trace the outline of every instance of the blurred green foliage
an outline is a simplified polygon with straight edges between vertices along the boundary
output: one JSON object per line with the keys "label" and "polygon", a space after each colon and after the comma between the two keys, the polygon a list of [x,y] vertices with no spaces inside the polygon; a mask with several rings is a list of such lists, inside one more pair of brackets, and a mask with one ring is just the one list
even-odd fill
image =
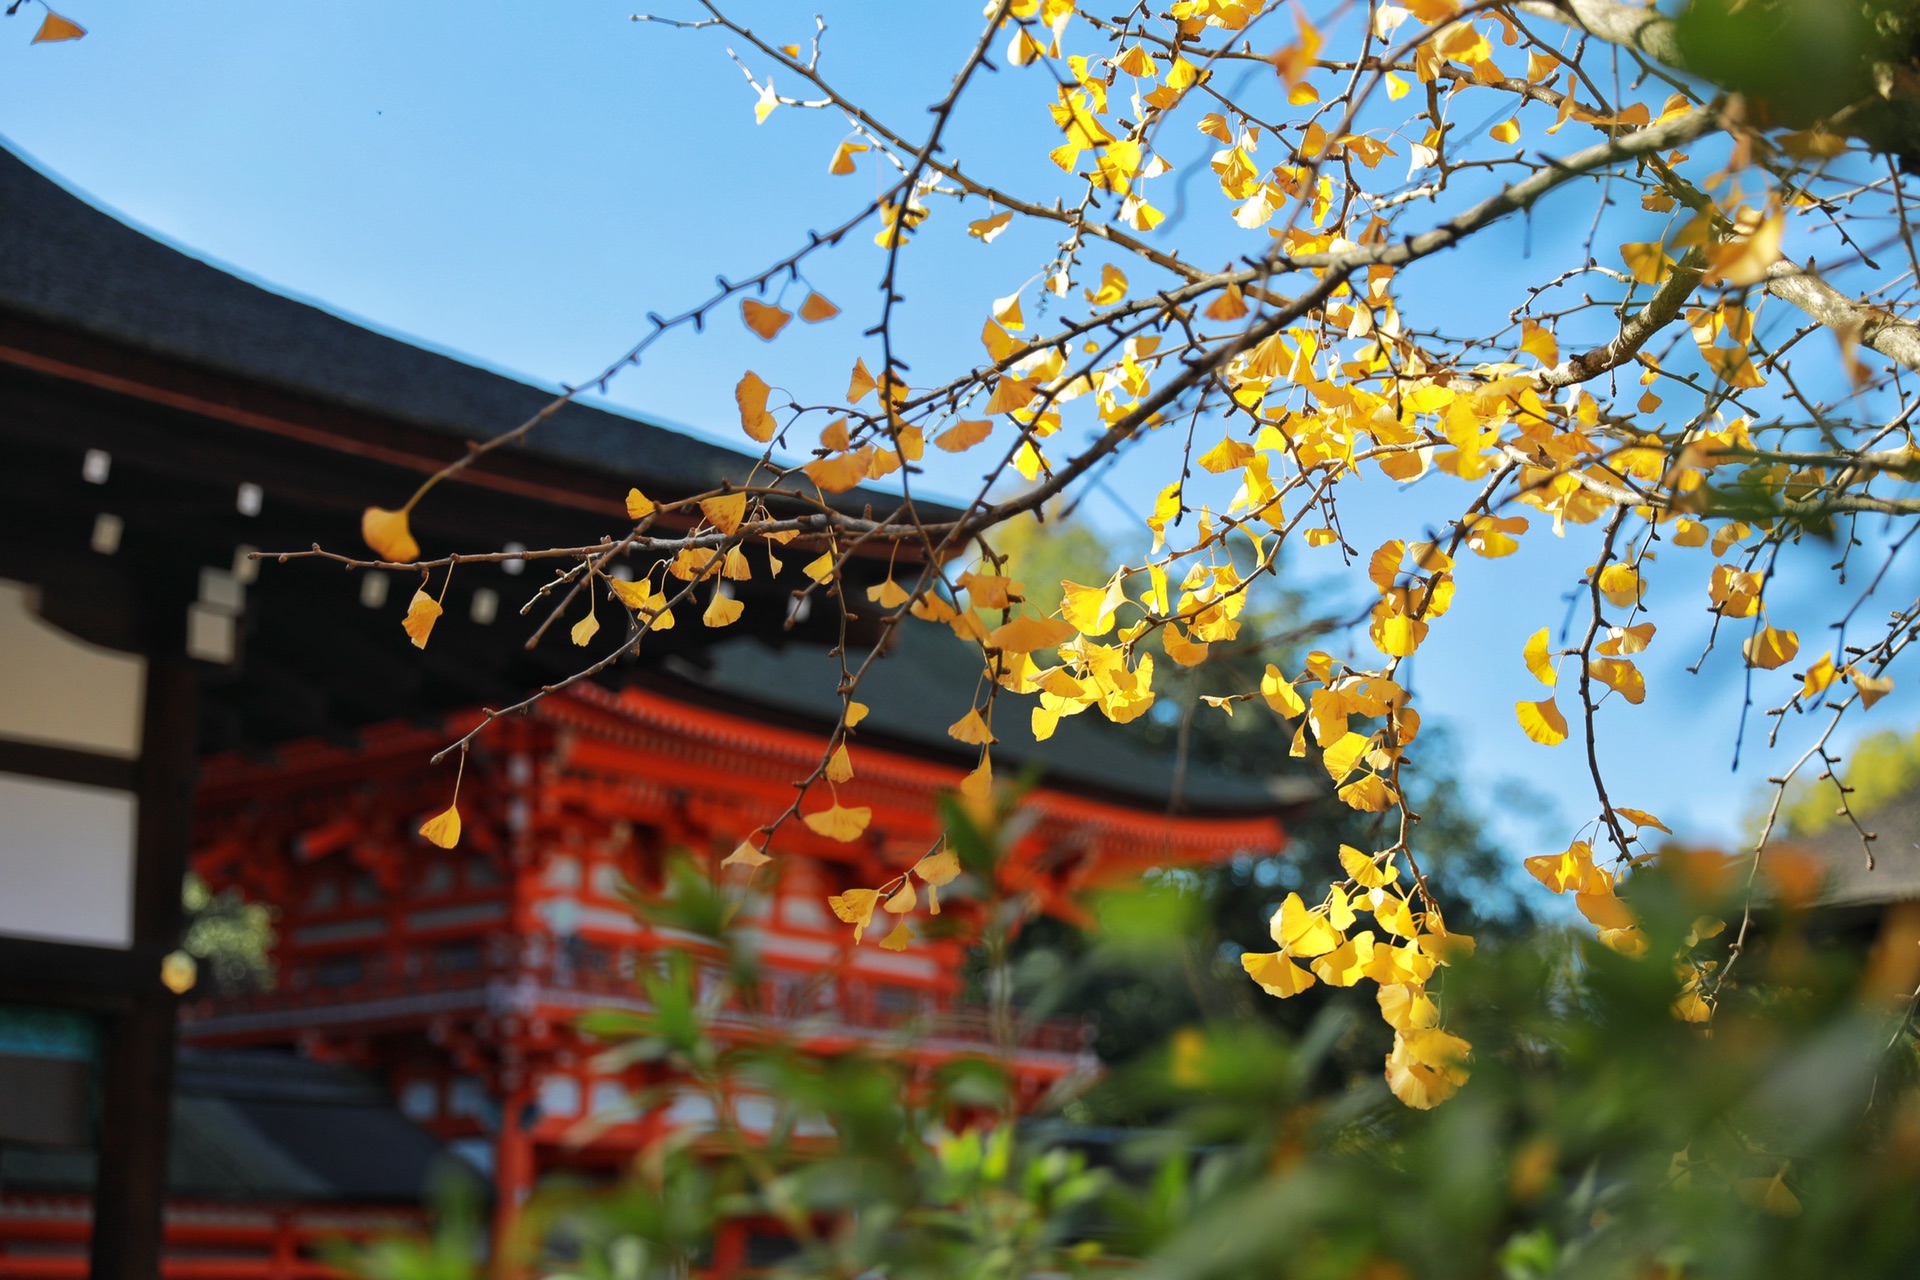
{"label": "blurred green foliage", "polygon": [[[1610,1277],[1768,1278],[1909,1277],[1920,1267],[1920,1097],[1910,1013],[1861,993],[1860,957],[1812,947],[1792,914],[1757,922],[1733,971],[1726,970],[1728,931],[1703,942],[1702,917],[1732,917],[1741,876],[1679,854],[1638,870],[1625,889],[1650,943],[1646,959],[1627,959],[1574,930],[1536,926],[1456,962],[1436,988],[1450,1026],[1475,1044],[1467,1087],[1434,1111],[1411,1111],[1392,1100],[1379,1074],[1329,1070],[1357,1029],[1377,1022],[1334,1000],[1293,1030],[1235,1008],[1185,1010],[1163,1022],[1161,1035],[1073,1100],[1094,1114],[1152,1116],[1151,1124],[1107,1128],[1012,1113],[1005,1074],[992,1053],[920,1071],[884,1048],[821,1058],[776,1034],[744,1040],[719,1028],[719,1011],[754,1009],[756,964],[730,925],[730,900],[688,863],[645,911],[711,939],[727,979],[702,982],[692,963],[667,956],[644,980],[652,1012],[588,1017],[610,1054],[672,1066],[679,1090],[705,1094],[713,1114],[644,1152],[612,1187],[547,1188],[522,1222],[523,1260],[537,1274],[624,1280],[702,1274],[719,1224],[741,1220],[793,1243],[759,1273],[784,1277],[1083,1277],[1121,1269],[1163,1280]],[[1177,962],[1207,907],[1189,885],[1168,881],[1100,902],[1090,945],[1052,959],[1055,979],[1081,982]],[[360,1257],[359,1269],[383,1280],[438,1280],[478,1270],[469,1217],[433,1241],[387,1242]],[[956,904],[972,893],[989,930],[1012,918],[990,900],[997,833],[947,809],[972,873],[950,888]],[[1717,1017],[1705,1027],[1674,1016],[1684,982],[1696,974],[1719,982]],[[771,1119],[742,1125],[730,1099],[767,1099]],[[1017,1019],[1019,983],[993,985]]]}
{"label": "blurred green foliage", "polygon": [[181,948],[200,961],[218,989],[228,991],[267,990],[273,987],[274,909],[269,905],[247,901],[237,888],[229,887],[214,893],[201,877],[191,872],[185,877],[181,894],[185,917]]}
{"label": "blurred green foliage", "polygon": [[[1845,800],[1855,814],[1865,818],[1912,789],[1920,779],[1920,734],[1887,729],[1865,736],[1849,751],[1845,765],[1838,773],[1838,783],[1850,789]],[[1810,837],[1843,820],[1834,778],[1805,778],[1791,782],[1780,811],[1785,833]],[[1771,802],[1771,787],[1761,799],[1760,808]]]}

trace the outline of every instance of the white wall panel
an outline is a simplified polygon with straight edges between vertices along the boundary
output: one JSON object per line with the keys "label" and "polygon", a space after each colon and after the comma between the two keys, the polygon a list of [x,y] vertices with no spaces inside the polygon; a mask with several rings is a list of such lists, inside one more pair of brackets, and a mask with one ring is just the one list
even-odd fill
{"label": "white wall panel", "polygon": [[136,799],[130,792],[0,773],[0,935],[117,947],[131,945]]}
{"label": "white wall panel", "polygon": [[140,755],[145,659],[81,642],[33,614],[29,587],[0,578],[0,737],[133,759]]}

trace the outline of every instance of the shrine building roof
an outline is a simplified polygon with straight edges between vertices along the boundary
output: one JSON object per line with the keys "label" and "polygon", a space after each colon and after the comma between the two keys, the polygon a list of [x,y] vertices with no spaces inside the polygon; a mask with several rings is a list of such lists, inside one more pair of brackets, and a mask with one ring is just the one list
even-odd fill
{"label": "shrine building roof", "polygon": [[[35,168],[0,137],[0,307],[145,352],[407,423],[461,442],[495,436],[533,417],[557,395],[560,388],[536,386],[367,326],[252,281],[145,232]],[[725,479],[742,482],[756,458],[706,442],[645,417],[573,402],[528,436],[523,451],[548,460],[647,483],[669,493],[705,491]],[[863,488],[835,500],[852,511],[886,496]],[[937,521],[957,513],[920,502],[922,514]]]}
{"label": "shrine building roof", "polygon": [[[1118,801],[1130,807],[1231,812],[1280,809],[1317,800],[1321,790],[1282,757],[1279,769],[1228,770],[1195,763],[1183,770],[1172,749],[1155,749],[1137,729],[1109,724],[1094,710],[1061,719],[1050,739],[1036,742],[1030,729],[1030,698],[1002,695],[993,720],[994,756],[1003,776],[1011,777],[1024,767],[1036,766],[1043,784]],[[871,710],[862,727],[862,737],[921,754],[972,761],[972,748],[960,748],[945,731],[968,710],[979,667],[979,655],[941,626],[910,619],[904,622],[894,645],[866,672],[858,696]],[[722,699],[770,708],[826,729],[840,719],[839,659],[815,647],[772,645],[745,635],[712,646],[702,656],[705,665],[676,660],[665,668],[679,682]]]}
{"label": "shrine building roof", "polygon": [[[363,1072],[280,1050],[182,1050],[176,1068],[168,1156],[168,1189],[171,1195],[229,1201],[372,1203],[417,1203],[425,1199],[442,1162],[451,1160],[438,1140],[400,1113],[378,1079]],[[82,1192],[92,1189],[94,1176],[92,1151],[11,1147],[5,1154],[4,1182],[10,1190]]]}

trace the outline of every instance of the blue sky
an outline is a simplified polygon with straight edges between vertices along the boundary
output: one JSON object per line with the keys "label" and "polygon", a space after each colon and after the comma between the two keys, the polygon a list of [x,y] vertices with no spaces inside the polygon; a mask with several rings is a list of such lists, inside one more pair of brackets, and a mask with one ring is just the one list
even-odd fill
{"label": "blue sky", "polygon": [[[781,109],[756,129],[750,91],[716,35],[634,24],[626,4],[366,3],[267,5],[229,0],[68,0],[61,10],[92,30],[78,43],[30,47],[33,11],[0,24],[0,134],[35,162],[124,216],[217,263],[387,330],[549,385],[590,375],[643,333],[648,311],[674,312],[705,295],[715,274],[747,275],[870,199],[875,176],[829,177],[826,163],[845,126],[825,113]],[[1518,655],[1534,628],[1558,625],[1591,547],[1541,534],[1507,564],[1463,563],[1458,607],[1415,660],[1412,679],[1428,713],[1455,726],[1462,770],[1489,798],[1501,778],[1521,778],[1554,801],[1568,830],[1593,804],[1577,740],[1553,751],[1528,744],[1513,721],[1514,700],[1539,696]],[[1606,707],[1604,759],[1617,801],[1661,813],[1684,835],[1730,841],[1761,780],[1784,762],[1759,751],[1728,773],[1743,689],[1737,655],[1723,650],[1700,677],[1685,674],[1705,633],[1703,552],[1668,552],[1702,557],[1698,571],[1653,597],[1663,639],[1644,663],[1650,695],[1642,708]],[[877,311],[878,250],[863,236],[808,263],[808,282],[846,309],[841,319],[813,329],[797,324],[769,347],[725,319],[704,336],[678,335],[614,386],[612,401],[730,444],[741,444],[731,389],[748,366],[778,385],[839,385]],[[846,87],[916,132],[977,30],[978,3],[857,4],[827,32],[827,67]],[[1013,231],[990,247],[967,241],[950,206],[939,206],[932,229],[908,251],[903,351],[910,364],[935,369],[957,349],[971,360],[988,301],[1017,287],[1045,256],[1042,241]],[[1574,198],[1540,209],[1524,242],[1519,227],[1438,279],[1454,324],[1505,313],[1586,231],[1587,208]],[[1037,80],[996,86],[955,121],[951,149],[1011,184],[1046,177],[1040,148],[1001,144],[1033,126],[1045,93]],[[1357,489],[1345,514],[1356,546],[1419,533],[1406,512],[1436,519],[1465,500],[1457,485],[1407,502],[1376,475]],[[1779,598],[1774,611],[1816,655],[1832,598],[1825,587]],[[767,2],[738,6],[785,42],[811,35],[810,10]],[[1163,465],[1144,456],[1113,474],[1112,489],[1130,503],[1164,485]],[[935,492],[970,494],[977,461],[930,474]],[[1205,179],[1190,186],[1191,220],[1218,219],[1219,192]],[[1861,728],[1907,723],[1911,715],[1905,690],[1882,703]],[[1177,165],[1202,169],[1208,144],[1197,138],[1170,146]],[[1506,824],[1517,855],[1542,851],[1531,824]],[[1113,528],[1120,503],[1090,498],[1085,513]],[[1311,556],[1304,553],[1303,582],[1330,582]],[[1749,743],[1765,730],[1763,693],[1749,723]],[[693,17],[693,4],[663,0],[662,12]],[[1219,239],[1221,257],[1247,246]]]}

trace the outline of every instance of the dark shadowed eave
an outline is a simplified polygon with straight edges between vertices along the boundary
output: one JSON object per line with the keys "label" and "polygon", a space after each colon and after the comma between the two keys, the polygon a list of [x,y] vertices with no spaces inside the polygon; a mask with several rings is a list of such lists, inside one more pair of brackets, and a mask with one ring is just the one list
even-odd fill
{"label": "dark shadowed eave", "polygon": [[[1004,694],[994,720],[994,759],[1005,777],[1033,766],[1047,785],[1139,808],[1208,814],[1279,812],[1321,799],[1321,789],[1284,759],[1268,772],[1256,761],[1240,771],[1195,764],[1182,774],[1173,753],[1149,748],[1136,731],[1105,721],[1096,709],[1061,719],[1052,737],[1040,742],[1031,735],[1029,699]],[[871,708],[861,733],[971,768],[972,752],[947,735],[947,727],[966,713],[979,673],[979,652],[938,625],[907,619],[890,650],[866,672],[857,697]],[[704,653],[705,666],[679,661],[668,666],[683,694],[690,687],[720,699],[775,709],[813,727],[830,727],[840,718],[839,658],[809,646],[775,648],[751,637],[718,642]]]}
{"label": "dark shadowed eave", "polygon": [[[491,438],[533,417],[558,394],[385,334],[244,279],[139,230],[37,170],[0,139],[0,310],[141,351],[407,424],[464,442]],[[698,440],[646,419],[573,402],[531,434],[523,447],[531,455],[680,495],[747,480],[755,457]],[[887,511],[898,497],[862,488],[833,499],[842,509]],[[934,504],[915,503],[925,520],[951,519],[955,512]]]}
{"label": "dark shadowed eave", "polygon": [[1877,837],[1871,842],[1872,866],[1868,860],[1867,845],[1852,823],[1840,817],[1814,835],[1779,839],[1774,846],[1803,853],[1817,860],[1822,874],[1821,886],[1812,905],[1835,908],[1876,906],[1920,900],[1920,789],[1905,792],[1860,819],[1865,829]]}

